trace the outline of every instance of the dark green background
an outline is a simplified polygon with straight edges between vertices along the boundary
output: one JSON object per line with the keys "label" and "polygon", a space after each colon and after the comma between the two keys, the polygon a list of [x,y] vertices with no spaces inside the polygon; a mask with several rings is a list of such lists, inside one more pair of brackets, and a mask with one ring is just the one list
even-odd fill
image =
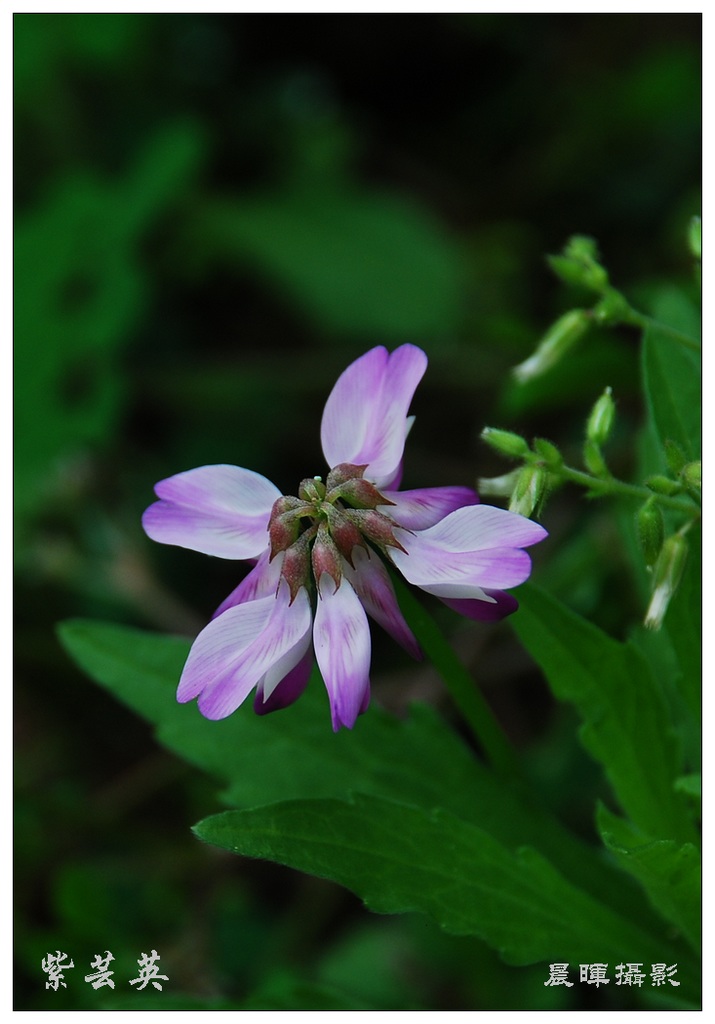
{"label": "dark green background", "polygon": [[[37,15],[15,16],[16,825],[16,1008],[101,1008],[111,1003],[82,980],[95,953],[113,950],[118,981],[111,1005],[139,1009],[141,997],[127,983],[142,952],[156,948],[171,982],[147,1004],[160,1008],[203,1006],[429,1008],[618,1007],[613,991],[543,988],[544,970],[506,968],[478,943],[441,936],[426,920],[375,918],[339,889],[264,863],[240,861],[197,843],[188,827],[219,807],[210,785],[156,747],[146,727],[87,681],[58,648],[54,624],[76,614],[192,635],[239,580],[240,566],[149,543],[138,523],[157,479],[204,463],[229,462],[262,472],[290,494],[303,476],[324,472],[318,432],[323,404],[339,371],[369,347],[414,342],[428,351],[430,366],[412,407],[418,418],[407,447],[405,486],[469,483],[507,468],[477,438],[485,424],[551,437],[575,461],[587,411],[606,385],[613,386],[619,415],[610,453],[613,469],[627,477],[634,465],[633,437],[642,419],[635,332],[591,333],[570,360],[541,381],[517,391],[508,370],[530,353],[544,328],[563,310],[590,301],[555,281],[543,260],[576,231],[596,237],[614,282],[643,306],[666,279],[693,287],[685,227],[699,204],[700,18],[694,15],[162,15]],[[576,745],[574,720],[554,704],[508,628],[459,623],[435,609],[552,803],[572,827],[587,834],[599,779]],[[565,491],[546,508],[551,540],[535,553],[536,579],[619,637],[642,614],[642,597],[623,575],[625,555],[606,509]],[[440,681],[374,632],[373,699],[399,712],[415,699],[429,699],[452,714]],[[76,960],[65,992],[45,992],[41,958],[60,947]]]}

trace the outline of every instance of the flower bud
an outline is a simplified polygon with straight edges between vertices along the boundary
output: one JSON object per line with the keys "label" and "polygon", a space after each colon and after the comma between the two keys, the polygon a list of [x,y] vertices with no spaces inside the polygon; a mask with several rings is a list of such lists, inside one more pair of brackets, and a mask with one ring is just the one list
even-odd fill
{"label": "flower bud", "polygon": [[663,544],[664,534],[664,518],[661,510],[654,498],[646,501],[637,514],[637,527],[639,540],[647,567],[654,565],[660,553]]}
{"label": "flower bud", "polygon": [[629,321],[631,310],[624,296],[614,289],[609,288],[603,298],[593,309],[593,317],[596,323],[603,326],[610,326]]}
{"label": "flower bud", "polygon": [[515,433],[486,427],[481,431],[481,438],[495,450],[501,454],[519,458],[529,454],[529,448],[525,439]]}
{"label": "flower bud", "polygon": [[345,515],[343,511],[326,502],[322,507],[327,519],[328,527],[332,537],[340,553],[354,569],[352,553],[356,545],[366,548],[365,540],[356,525]]}
{"label": "flower bud", "polygon": [[680,475],[684,485],[687,491],[696,501],[700,501],[702,488],[701,479],[701,460],[689,463],[684,466]]}
{"label": "flower bud", "polygon": [[678,494],[682,489],[681,484],[663,475],[653,475],[646,480],[645,484],[648,488],[656,493],[668,496],[672,496]]}
{"label": "flower bud", "polygon": [[532,464],[524,467],[520,472],[509,506],[509,511],[528,517],[538,508],[546,496],[548,488],[548,475],[543,468]]}
{"label": "flower bud", "polygon": [[669,604],[681,580],[688,553],[688,545],[684,536],[680,534],[674,534],[665,541],[662,548],[655,567],[653,577],[653,592],[645,620],[645,627],[652,629],[660,629]]}
{"label": "flower bud", "polygon": [[359,465],[347,463],[343,463],[334,467],[328,475],[326,483],[326,488],[328,492],[348,481],[357,478],[362,478],[366,469],[369,464]]}
{"label": "flower bud", "polygon": [[282,496],[275,501],[272,509],[268,527],[271,547],[271,560],[280,552],[285,550],[296,541],[300,527],[300,518],[312,512],[312,507],[294,496]]}
{"label": "flower bud", "polygon": [[605,269],[598,261],[598,252],[595,240],[585,236],[573,236],[566,245],[562,255],[547,257],[548,262],[554,272],[566,283],[579,287],[583,287],[598,292],[604,290],[608,284],[608,275]]}
{"label": "flower bud", "polygon": [[519,382],[523,383],[544,373],[563,358],[563,357],[583,335],[588,330],[590,315],[585,310],[575,309],[566,313],[551,325],[533,353],[527,360],[515,367],[512,372]]}
{"label": "flower bud", "polygon": [[280,576],[288,583],[291,596],[291,605],[302,586],[308,587],[310,580],[310,542],[315,535],[317,527],[313,526],[301,534],[295,543],[286,549]]}
{"label": "flower bud", "polygon": [[345,509],[343,514],[353,523],[362,534],[377,545],[384,553],[388,547],[396,547],[401,550],[406,551],[395,537],[393,531],[397,524],[392,519],[376,510],[368,509]]}
{"label": "flower bud", "polygon": [[498,477],[490,478],[478,478],[476,490],[479,494],[489,496],[510,497],[515,489],[516,483],[521,471],[520,469],[516,469],[509,473]]}
{"label": "flower bud", "polygon": [[327,573],[333,578],[336,592],[342,580],[342,569],[339,552],[328,530],[328,525],[324,522],[319,525],[316,539],[313,545],[311,557],[314,578],[318,587],[323,573]]}
{"label": "flower bud", "polygon": [[534,451],[540,456],[541,460],[548,466],[555,469],[559,467],[563,464],[563,458],[558,448],[551,442],[543,438],[536,438],[533,443]]}
{"label": "flower bud", "polygon": [[589,440],[599,447],[605,443],[610,435],[614,420],[615,412],[615,406],[612,396],[612,389],[608,386],[594,405],[587,422],[586,435]]}
{"label": "flower bud", "polygon": [[584,443],[583,454],[583,461],[585,466],[589,472],[598,477],[606,477],[610,475],[604,458],[599,447],[594,442],[587,438]]}
{"label": "flower bud", "polygon": [[326,493],[326,486],[319,477],[305,478],[301,483],[299,489],[299,497],[305,501],[311,502],[322,501]]}
{"label": "flower bud", "polygon": [[383,496],[374,484],[363,478],[353,478],[342,483],[328,492],[327,498],[330,502],[340,497],[353,507],[374,509],[379,505],[394,505],[395,503]]}

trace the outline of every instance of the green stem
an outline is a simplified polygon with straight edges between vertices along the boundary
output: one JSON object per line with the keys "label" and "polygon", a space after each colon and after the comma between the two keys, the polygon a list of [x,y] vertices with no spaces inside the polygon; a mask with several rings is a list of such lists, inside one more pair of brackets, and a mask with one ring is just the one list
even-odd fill
{"label": "green stem", "polygon": [[459,659],[433,619],[412,592],[395,573],[391,573],[400,607],[421,646],[441,675],[449,690],[455,703],[472,730],[491,765],[505,777],[515,777],[519,775],[518,761],[502,729],[474,680]]}
{"label": "green stem", "polygon": [[684,346],[699,353],[701,352],[701,346],[699,342],[688,335],[676,329],[662,323],[629,307],[629,311],[628,322],[643,329],[650,326],[669,336],[675,341]]}
{"label": "green stem", "polygon": [[622,495],[643,501],[653,497],[664,507],[685,513],[692,518],[696,518],[693,514],[696,509],[691,502],[674,497],[660,494],[645,487],[629,484],[611,477],[603,478],[593,476],[585,472],[563,465],[551,472],[564,479],[581,485],[593,491],[597,491],[603,495]]}

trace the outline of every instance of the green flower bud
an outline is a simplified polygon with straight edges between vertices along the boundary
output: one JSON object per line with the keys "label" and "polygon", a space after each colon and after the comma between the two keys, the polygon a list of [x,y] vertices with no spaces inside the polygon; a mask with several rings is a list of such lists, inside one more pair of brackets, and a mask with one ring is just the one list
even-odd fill
{"label": "green flower bud", "polygon": [[549,264],[555,273],[566,283],[598,292],[603,291],[608,285],[608,275],[605,269],[598,261],[598,254],[596,242],[592,239],[585,236],[574,236],[569,241],[564,250],[563,255],[547,257]]}
{"label": "green flower bud", "polygon": [[481,431],[481,438],[499,453],[512,457],[521,458],[529,453],[529,448],[525,439],[514,433],[487,427]]}
{"label": "green flower bud", "polygon": [[563,464],[563,458],[558,448],[551,442],[543,438],[535,438],[533,445],[534,450],[549,467],[555,469],[559,467]]}
{"label": "green flower bud", "polygon": [[688,235],[689,248],[692,254],[697,260],[701,260],[701,218],[697,216],[693,216],[689,224]]}
{"label": "green flower bud", "polygon": [[509,506],[509,511],[528,517],[532,515],[540,506],[545,498],[548,490],[548,474],[544,469],[536,465],[532,464],[524,467],[520,472]]}
{"label": "green flower bud", "polygon": [[587,422],[586,435],[589,440],[599,447],[603,445],[610,435],[615,415],[615,406],[612,396],[612,389],[608,386],[594,405]]}
{"label": "green flower bud", "polygon": [[642,507],[637,514],[637,527],[639,540],[646,564],[650,566],[654,565],[660,553],[663,544],[664,534],[664,521],[662,511],[654,499],[649,499]]}
{"label": "green flower bud", "polygon": [[667,539],[663,545],[653,573],[653,592],[645,620],[645,627],[652,629],[659,629],[662,624],[670,602],[681,580],[688,553],[688,545],[685,537],[680,534],[675,534]]}
{"label": "green flower bud", "polygon": [[696,501],[700,501],[702,488],[701,477],[701,460],[689,463],[683,467],[681,474],[681,478],[685,487],[688,492]]}
{"label": "green flower bud", "polygon": [[603,298],[593,310],[593,318],[599,325],[609,326],[630,321],[631,314],[630,307],[623,295],[610,287]]}
{"label": "green flower bud", "polygon": [[607,465],[599,447],[595,442],[587,438],[584,443],[583,452],[583,461],[585,466],[589,472],[598,477],[606,477],[610,475]]}
{"label": "green flower bud", "polygon": [[480,495],[489,496],[509,497],[513,494],[521,469],[516,469],[509,473],[498,477],[490,478],[478,478],[476,490]]}
{"label": "green flower bud", "polygon": [[523,383],[544,373],[562,359],[587,330],[590,322],[590,313],[581,309],[575,309],[564,314],[550,327],[542,338],[533,354],[526,360],[514,368],[512,372],[519,382]]}
{"label": "green flower bud", "polygon": [[305,478],[301,483],[299,489],[299,496],[302,500],[310,502],[320,501],[325,497],[326,491],[326,486],[319,477]]}
{"label": "green flower bud", "polygon": [[656,493],[668,496],[672,496],[678,494],[682,489],[681,484],[662,475],[653,475],[646,480],[645,484],[648,488]]}

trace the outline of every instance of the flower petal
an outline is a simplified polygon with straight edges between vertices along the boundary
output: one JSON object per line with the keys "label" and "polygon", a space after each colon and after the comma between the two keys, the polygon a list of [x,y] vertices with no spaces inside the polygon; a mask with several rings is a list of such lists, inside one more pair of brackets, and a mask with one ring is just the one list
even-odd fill
{"label": "flower petal", "polygon": [[392,517],[400,526],[410,530],[424,530],[436,524],[449,514],[462,507],[479,504],[479,497],[473,489],[462,486],[446,487],[425,488],[408,491],[384,490],[382,492],[393,504],[389,506],[379,506],[379,510]]}
{"label": "flower petal", "polygon": [[308,646],[303,656],[293,668],[285,674],[268,696],[264,693],[268,678],[268,674],[258,685],[254,705],[255,714],[263,715],[287,707],[296,701],[303,693],[308,683],[314,659],[310,643],[310,634],[308,634]]}
{"label": "flower petal", "polygon": [[408,581],[438,596],[455,597],[481,597],[473,590],[482,588],[503,589],[523,583],[530,575],[531,561],[527,553],[517,548],[505,547],[457,552],[451,551],[427,538],[428,531],[412,534],[398,529],[394,534],[406,550],[390,548],[390,558]]}
{"label": "flower petal", "polygon": [[223,615],[209,623],[199,634],[193,644],[181,675],[177,693],[177,700],[182,703],[192,699],[216,681],[231,673],[238,659],[265,627],[270,617],[275,601],[271,596],[229,609]]}
{"label": "flower petal", "polygon": [[[300,590],[291,605],[289,587],[284,582],[275,598],[263,599],[274,603],[269,618],[261,632],[250,645],[241,652],[230,672],[217,680],[200,694],[198,704],[200,710],[207,718],[216,719],[223,718],[235,711],[253,687],[294,648],[309,634],[311,625],[310,601],[304,588]],[[236,610],[249,609],[260,601],[239,605]],[[231,613],[230,609],[213,622],[219,623]]]}
{"label": "flower petal", "polygon": [[270,557],[270,552],[267,548],[259,557],[255,565],[241,582],[221,604],[213,614],[212,619],[216,618],[231,607],[270,595],[275,596],[280,580],[280,573],[284,557],[282,551],[271,562]]}
{"label": "flower petal", "polygon": [[478,621],[498,621],[518,610],[518,601],[510,594],[496,590],[483,590],[488,600],[480,599],[440,598],[443,603],[459,614]]}
{"label": "flower petal", "polygon": [[224,558],[239,559],[257,557],[267,545],[266,534],[272,504],[281,494],[274,485],[260,474],[236,466],[216,465],[202,467],[175,475],[157,484],[155,490],[160,500],[147,509],[142,520],[144,529],[150,538],[161,543],[172,544]]}
{"label": "flower petal", "polygon": [[423,531],[421,535],[424,539],[439,545],[444,551],[463,552],[506,547],[523,548],[538,542],[547,536],[547,531],[537,523],[520,515],[492,506],[479,504],[460,508],[452,512],[433,526]]}
{"label": "flower petal", "polygon": [[422,658],[422,653],[399,608],[392,584],[386,569],[381,560],[376,556],[372,556],[364,549],[356,546],[353,551],[354,570],[349,564],[344,563],[343,570],[369,615],[385,629],[387,633],[412,656],[418,660]]}
{"label": "flower petal", "polygon": [[321,440],[324,454],[330,467],[345,462],[368,466],[365,476],[380,486],[393,481],[398,473],[407,431],[407,412],[415,390],[426,369],[427,358],[423,351],[412,345],[404,345],[389,354],[384,347],[374,348],[354,362],[341,374],[326,403],[321,424]]}
{"label": "flower petal", "polygon": [[342,725],[352,729],[358,715],[366,706],[366,693],[369,687],[370,637],[366,613],[352,587],[345,578],[334,593],[332,579],[324,575],[321,582],[313,632],[315,654],[330,700],[333,729],[337,732]]}

